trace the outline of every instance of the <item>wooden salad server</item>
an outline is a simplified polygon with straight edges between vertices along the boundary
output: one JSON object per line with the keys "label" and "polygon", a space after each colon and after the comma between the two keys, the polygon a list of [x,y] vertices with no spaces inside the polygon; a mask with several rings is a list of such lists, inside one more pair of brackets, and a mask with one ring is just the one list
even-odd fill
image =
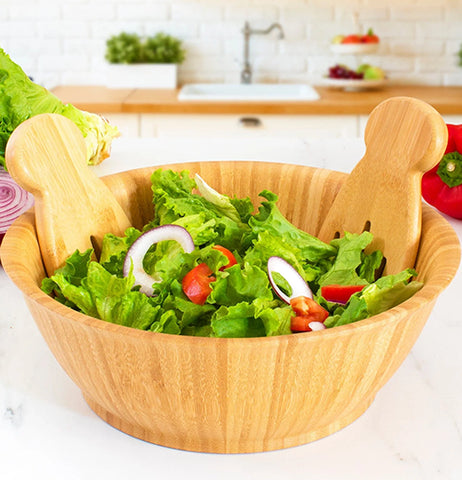
{"label": "wooden salad server", "polygon": [[421,234],[421,180],[423,173],[435,166],[441,159],[446,148],[448,135],[446,124],[438,112],[428,104],[415,98],[401,97],[393,97],[379,104],[370,115],[365,132],[366,151],[364,156],[356,166],[340,189],[324,220],[319,232],[319,237],[327,242],[348,232],[357,234],[367,229],[375,236],[367,251],[379,249],[383,252],[386,262],[384,273],[393,274],[405,269],[414,267]]}
{"label": "wooden salad server", "polygon": [[14,131],[8,142],[5,156],[8,172],[21,187],[33,194],[35,201],[35,215],[37,234],[47,274],[51,275],[58,268],[62,266],[67,258],[78,249],[82,252],[90,248],[100,251],[103,235],[110,232],[121,236],[130,225],[129,219],[108,188],[91,170],[86,163],[86,146],[82,133],[72,121],[58,114],[40,114],[25,121]]}

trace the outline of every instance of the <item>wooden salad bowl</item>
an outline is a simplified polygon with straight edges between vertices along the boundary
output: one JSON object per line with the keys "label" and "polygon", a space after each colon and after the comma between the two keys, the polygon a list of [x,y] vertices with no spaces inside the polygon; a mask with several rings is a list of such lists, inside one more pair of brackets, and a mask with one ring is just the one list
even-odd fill
{"label": "wooden salad bowl", "polygon": [[[459,243],[456,233],[443,217],[424,204],[421,241],[416,267],[424,287],[406,302],[386,312],[356,323],[322,331],[274,337],[235,339],[186,337],[143,331],[108,323],[74,311],[55,301],[40,290],[40,283],[45,274],[31,210],[19,218],[8,231],[2,246],[2,262],[7,273],[24,294],[25,300],[43,336],[57,360],[81,390],[90,407],[106,422],[131,435],[153,443],[180,449],[205,452],[252,452],[279,449],[310,442],[330,434],[348,425],[366,410],[379,390],[391,377],[409,353],[421,331],[439,295],[455,274],[459,261]],[[279,193],[279,209],[298,227],[316,234],[339,188],[348,176],[338,172],[302,166],[257,162],[205,162],[169,165],[164,168],[197,172],[205,179],[214,179],[213,184],[219,191],[240,197],[249,195],[255,202],[260,191],[266,188]],[[104,178],[134,225],[140,227],[153,217],[150,178],[154,167],[129,171]]]}
{"label": "wooden salad bowl", "polygon": [[[356,230],[368,225],[392,266],[401,268],[411,261],[424,285],[414,296],[392,309],[356,323],[319,331],[262,338],[207,338],[180,336],[137,330],[92,318],[62,305],[39,289],[47,270],[62,261],[65,248],[72,252],[73,242],[89,242],[88,234],[100,224],[87,226],[88,213],[81,218],[72,209],[97,209],[92,216],[122,230],[127,223],[140,228],[154,218],[150,174],[159,166],[128,171],[103,178],[102,189],[84,168],[71,162],[72,170],[85,179],[81,185],[93,185],[86,192],[74,191],[72,197],[83,196],[69,207],[68,193],[79,183],[61,179],[65,172],[59,165],[75,150],[82,151],[69,126],[70,141],[60,141],[60,119],[46,116],[31,125],[38,131],[39,148],[32,150],[33,129],[21,128],[6,157],[19,158],[22,162],[7,164],[36,194],[36,207],[21,216],[8,230],[0,250],[4,269],[21,291],[34,319],[56,359],[81,390],[89,406],[105,421],[130,435],[160,445],[192,451],[230,453],[266,451],[308,443],[342,429],[361,415],[408,355],[442,291],[454,277],[460,261],[459,239],[449,223],[430,206],[422,205],[419,189],[422,169],[430,167],[427,160],[444,151],[447,132],[441,118],[430,107],[401,98],[379,110],[394,126],[394,130],[376,117],[367,124],[365,161],[349,175],[329,170],[290,164],[240,161],[203,162],[168,165],[163,167],[197,173],[217,191],[232,196],[247,197],[258,206],[260,192],[267,189],[279,194],[278,208],[298,228],[327,240],[340,228]],[[61,156],[49,155],[56,172],[54,181],[63,186],[60,200],[53,199],[37,182],[46,175],[32,174],[38,157],[62,148]],[[55,128],[47,141],[41,127]],[[99,193],[99,202],[90,201],[92,192]],[[383,165],[385,156],[397,165]],[[29,157],[35,164],[23,168]],[[111,191],[115,199],[103,199]],[[373,169],[381,170],[374,179]],[[406,163],[407,172],[399,170]]]}

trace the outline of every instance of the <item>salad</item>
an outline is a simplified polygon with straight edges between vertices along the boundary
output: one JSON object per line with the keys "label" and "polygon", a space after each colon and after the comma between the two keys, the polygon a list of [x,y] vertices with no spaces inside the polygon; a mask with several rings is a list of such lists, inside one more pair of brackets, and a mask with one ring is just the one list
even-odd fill
{"label": "salad", "polygon": [[192,178],[188,172],[156,169],[151,176],[155,217],[141,231],[131,226],[122,237],[107,233],[104,238],[100,258],[96,262],[93,250],[77,251],[50,277],[43,280],[42,289],[62,303],[85,314],[124,326],[171,334],[217,337],[253,337],[283,335],[334,327],[358,321],[387,310],[412,296],[423,284],[412,279],[417,273],[412,269],[407,269],[395,275],[380,276],[384,261],[381,251],[364,252],[372,240],[371,232],[353,233],[345,232],[343,236],[327,243],[297,228],[284,217],[277,206],[278,195],[267,190],[260,192],[262,199],[257,211],[249,198],[232,198],[214,191],[198,175]]}

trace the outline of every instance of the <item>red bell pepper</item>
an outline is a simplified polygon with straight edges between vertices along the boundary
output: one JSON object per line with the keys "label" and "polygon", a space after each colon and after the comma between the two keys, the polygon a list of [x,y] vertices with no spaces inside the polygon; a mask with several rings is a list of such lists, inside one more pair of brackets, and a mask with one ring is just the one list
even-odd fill
{"label": "red bell pepper", "polygon": [[237,264],[237,261],[235,257],[231,251],[224,247],[220,245],[214,245],[212,248],[217,250],[224,254],[228,259],[228,264],[227,264],[223,266],[219,269],[221,271],[232,266]]}
{"label": "red bell pepper", "polygon": [[185,275],[182,281],[182,289],[186,296],[194,303],[201,305],[203,305],[211,291],[210,283],[216,280],[212,275],[213,273],[206,263],[200,263]]}
{"label": "red bell pepper", "polygon": [[332,285],[326,285],[321,287],[321,294],[324,299],[330,302],[342,303],[343,304],[347,303],[350,298],[353,294],[358,292],[362,290],[366,285],[338,285],[334,284]]}
{"label": "red bell pepper", "polygon": [[312,331],[309,325],[312,322],[318,322],[323,323],[329,315],[329,312],[311,298],[304,296],[291,298],[290,303],[292,308],[296,315],[297,316],[291,318],[291,330],[294,332]]}
{"label": "red bell pepper", "polygon": [[425,200],[440,211],[450,216],[458,219],[462,219],[462,125],[456,125],[448,124],[448,144],[444,155],[439,164],[424,174],[422,180],[422,195]]}

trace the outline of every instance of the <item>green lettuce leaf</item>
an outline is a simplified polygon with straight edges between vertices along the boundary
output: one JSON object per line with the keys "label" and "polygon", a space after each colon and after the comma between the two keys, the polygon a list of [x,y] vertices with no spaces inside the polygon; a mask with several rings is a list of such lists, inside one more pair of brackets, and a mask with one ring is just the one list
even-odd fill
{"label": "green lettuce leaf", "polygon": [[55,113],[65,116],[74,122],[83,134],[87,148],[87,163],[96,165],[109,156],[112,140],[120,134],[116,126],[111,125],[99,115],[83,111],[69,104],[65,105],[54,95],[43,87],[33,82],[15,62],[0,47],[0,166],[6,168],[4,155],[7,141],[14,130],[20,123],[38,114],[45,113]]}
{"label": "green lettuce leaf", "polygon": [[368,283],[373,283],[377,279],[377,275],[381,273],[382,268],[384,259],[382,252],[377,250],[369,254],[363,254],[362,262],[358,270],[358,276],[364,279]]}
{"label": "green lettuce leaf", "polygon": [[91,298],[86,291],[80,289],[82,281],[87,275],[93,252],[92,248],[88,250],[82,253],[77,250],[67,259],[63,267],[56,270],[54,274],[49,278],[47,277],[42,280],[41,288],[45,293],[50,294],[54,293],[56,300],[74,309],[79,309],[93,316],[97,313]]}
{"label": "green lettuce leaf", "polygon": [[273,300],[273,293],[269,283],[268,277],[265,271],[258,267],[245,262],[242,269],[239,264],[228,268],[217,277],[216,281],[211,284],[212,290],[207,300],[208,303],[215,303],[219,305],[231,306],[243,302],[251,302],[256,299],[269,300]]}
{"label": "green lettuce leaf", "polygon": [[283,216],[276,204],[278,196],[266,190],[259,194],[267,200],[262,202],[258,212],[255,216],[250,217],[249,221],[252,231],[245,237],[244,241],[248,247],[257,239],[260,233],[265,232],[274,238],[283,240],[286,245],[289,244],[296,246],[300,252],[301,257],[307,261],[314,263],[333,256],[336,254],[336,248],[323,242],[317,238],[297,228]]}
{"label": "green lettuce leaf", "polygon": [[416,273],[413,269],[407,269],[395,275],[389,275],[382,277],[375,282],[367,286],[360,292],[353,295],[345,307],[338,307],[333,314],[325,321],[325,325],[329,328],[358,321],[383,312],[396,306],[408,299],[423,287],[423,283],[411,280]]}
{"label": "green lettuce leaf", "polygon": [[291,319],[294,315],[292,308],[278,300],[267,301],[266,299],[257,298],[253,302],[255,309],[255,317],[261,319],[262,322],[265,329],[266,336],[288,335],[292,333],[290,327],[291,323]]}
{"label": "green lettuce leaf", "polygon": [[346,307],[337,307],[334,314],[328,317],[324,323],[327,328],[330,328],[348,324],[367,318],[370,316],[365,299],[356,294],[354,294],[350,299]]}
{"label": "green lettuce leaf", "polygon": [[231,203],[230,198],[225,195],[219,193],[210,187],[200,176],[196,174],[195,179],[197,187],[199,191],[203,198],[207,200],[215,206],[219,212],[233,220],[237,223],[241,223],[241,218],[239,213],[233,204]]}
{"label": "green lettuce leaf", "polygon": [[100,257],[99,261],[103,267],[111,273],[119,276],[123,276],[123,265],[127,251],[134,242],[140,236],[142,232],[133,227],[129,227],[125,232],[124,236],[120,237],[110,233],[106,234],[103,238]]}
{"label": "green lettuce leaf", "polygon": [[335,239],[331,241],[331,245],[337,248],[337,255],[331,268],[325,274],[320,277],[319,282],[320,286],[337,284],[340,285],[363,285],[368,283],[365,279],[360,277],[356,271],[362,261],[362,251],[372,242],[372,233],[365,231],[360,234],[353,234],[346,232],[342,238]]}
{"label": "green lettuce leaf", "polygon": [[[411,281],[416,272],[411,269],[374,280],[383,263],[382,252],[364,253],[373,236],[368,232],[357,234],[345,233],[344,237],[332,241],[329,245],[298,229],[284,218],[276,205],[277,196],[266,191],[261,194],[266,199],[255,216],[251,215],[252,205],[247,199],[232,199],[207,189],[205,197],[194,193],[195,183],[186,172],[163,171],[159,169],[152,174],[152,185],[156,216],[142,231],[167,223],[175,223],[184,227],[191,233],[197,247],[192,253],[185,253],[176,241],[163,241],[151,246],[143,260],[143,268],[155,279],[154,296],[148,297],[140,292],[132,273],[123,278],[122,269],[127,251],[142,232],[134,228],[128,228],[123,237],[108,234],[104,237],[100,263],[92,261],[93,250],[82,253],[76,251],[56,273],[42,282],[42,290],[55,295],[58,301],[89,315],[121,325],[157,332],[186,335],[236,338],[292,334],[290,326],[294,311],[276,296],[270,285],[267,273],[267,259],[272,256],[280,256],[294,266],[316,292],[315,298],[330,314],[325,323],[328,328],[352,323],[382,312],[404,301],[422,287],[421,282]],[[182,278],[199,263],[207,263],[215,278],[211,285],[211,292],[203,306],[191,302],[182,290]],[[354,294],[346,305],[328,302],[319,295],[319,285],[334,283],[352,285],[366,285],[363,290]],[[238,261],[237,265],[221,270],[228,262],[226,255],[214,248],[215,242],[230,248]],[[277,282],[289,293],[290,287],[282,277]]]}
{"label": "green lettuce leaf", "polygon": [[403,302],[409,298],[422,288],[423,283],[416,281],[410,281],[412,277],[417,273],[412,269],[407,269],[395,275],[389,275],[382,277],[372,284],[364,288],[362,292],[362,296],[366,303],[370,315],[374,315],[385,311]]}
{"label": "green lettuce leaf", "polygon": [[261,318],[255,318],[255,306],[246,302],[242,302],[232,306],[222,306],[213,314],[211,321],[211,326],[214,336],[218,337],[231,338],[258,337],[265,336],[265,328]]}
{"label": "green lettuce leaf", "polygon": [[[232,250],[240,247],[242,235],[249,230],[248,226],[240,221],[236,209],[230,217],[229,212],[220,205],[213,203],[201,195],[193,194],[192,190],[196,187],[195,181],[190,178],[187,171],[178,173],[171,170],[158,169],[151,176],[153,195],[153,200],[155,207],[155,216],[152,225],[160,225],[172,223],[178,223],[179,219],[192,215],[200,215],[204,223],[210,222],[213,238],[219,238],[219,244]],[[199,238],[196,230],[193,237]],[[202,246],[197,242],[195,246]]]}

